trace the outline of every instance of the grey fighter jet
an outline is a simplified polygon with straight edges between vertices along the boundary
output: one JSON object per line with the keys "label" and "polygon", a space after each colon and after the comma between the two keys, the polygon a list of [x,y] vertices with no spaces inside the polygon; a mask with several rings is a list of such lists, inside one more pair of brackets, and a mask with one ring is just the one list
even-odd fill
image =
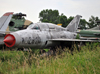
{"label": "grey fighter jet", "polygon": [[68,43],[76,41],[86,41],[88,40],[83,40],[75,39],[77,35],[77,33],[76,33],[80,20],[81,16],[79,15],[77,15],[69,24],[66,28],[64,28],[60,26],[54,24],[48,23],[36,23],[30,25],[30,27],[29,25],[27,29],[14,32],[9,34],[5,36],[4,41],[5,45],[8,47],[13,47],[24,48],[22,47],[27,48],[31,48],[40,49],[52,47],[59,46],[59,45],[61,46],[66,45],[64,46],[71,45]]}

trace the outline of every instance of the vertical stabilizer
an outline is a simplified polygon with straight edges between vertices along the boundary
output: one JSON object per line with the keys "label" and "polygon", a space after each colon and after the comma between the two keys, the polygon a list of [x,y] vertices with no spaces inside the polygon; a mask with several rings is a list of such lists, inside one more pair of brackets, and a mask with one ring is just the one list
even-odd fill
{"label": "vertical stabilizer", "polygon": [[0,31],[6,31],[6,30],[11,19],[13,14],[13,12],[7,12],[9,13],[5,13],[0,19]]}
{"label": "vertical stabilizer", "polygon": [[66,28],[67,28],[67,31],[74,32],[76,32],[80,21],[80,18],[83,16],[78,15],[77,14],[75,18],[74,16],[74,19],[70,22]]}

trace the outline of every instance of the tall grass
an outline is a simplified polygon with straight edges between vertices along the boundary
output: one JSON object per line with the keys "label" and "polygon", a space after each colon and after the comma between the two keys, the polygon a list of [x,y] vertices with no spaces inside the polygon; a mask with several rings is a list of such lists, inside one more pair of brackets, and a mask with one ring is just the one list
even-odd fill
{"label": "tall grass", "polygon": [[[31,52],[15,51],[0,51],[0,74],[99,74],[100,72],[100,49],[99,44],[89,44],[89,43],[85,45],[87,46],[82,46],[80,51],[76,50],[77,49],[75,46],[73,52],[68,49],[68,48],[63,49],[65,50],[60,50],[60,48],[57,49],[56,55],[52,55],[47,57],[40,57],[39,54],[35,54]],[[72,54],[73,53],[73,56]]]}

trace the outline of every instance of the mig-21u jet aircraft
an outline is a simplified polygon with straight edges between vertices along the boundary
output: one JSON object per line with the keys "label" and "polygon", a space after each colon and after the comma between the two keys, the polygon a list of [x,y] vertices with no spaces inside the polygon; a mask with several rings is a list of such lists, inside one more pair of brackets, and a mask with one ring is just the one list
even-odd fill
{"label": "mig-21u jet aircraft", "polygon": [[7,47],[12,47],[25,48],[29,48],[40,49],[52,47],[59,46],[63,46],[63,45],[67,46],[70,45],[70,42],[79,41],[87,41],[89,40],[85,40],[75,39],[77,35],[77,33],[76,33],[80,20],[81,16],[79,15],[77,15],[69,24],[66,28],[64,28],[60,26],[54,24],[48,23],[37,23],[31,24],[31,25],[27,27],[27,29],[14,32],[6,35],[4,39],[4,42]]}

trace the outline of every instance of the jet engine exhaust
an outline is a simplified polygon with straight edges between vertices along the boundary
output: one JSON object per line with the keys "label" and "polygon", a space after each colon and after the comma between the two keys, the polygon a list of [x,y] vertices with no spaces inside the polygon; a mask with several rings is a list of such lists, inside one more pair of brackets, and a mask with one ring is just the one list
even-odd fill
{"label": "jet engine exhaust", "polygon": [[14,36],[10,34],[7,34],[4,39],[4,42],[7,47],[10,47],[14,46],[16,41]]}

